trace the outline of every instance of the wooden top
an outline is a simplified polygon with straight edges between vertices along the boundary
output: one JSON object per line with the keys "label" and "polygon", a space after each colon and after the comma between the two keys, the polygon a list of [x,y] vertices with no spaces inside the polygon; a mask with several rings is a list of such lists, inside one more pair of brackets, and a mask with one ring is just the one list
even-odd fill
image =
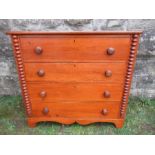
{"label": "wooden top", "polygon": [[73,35],[71,34],[75,35],[73,34],[79,35],[77,34],[81,35],[82,34],[91,35],[95,34],[102,35],[106,34],[105,35],[109,34],[113,35],[114,34],[140,34],[144,31],[139,30],[135,31],[76,31],[62,32],[56,31],[58,32],[54,31],[53,32],[49,31],[50,32],[46,31],[47,32],[40,31],[36,32],[38,31],[12,31],[5,33],[11,35],[15,34],[20,35],[42,35],[40,34],[46,35],[55,34],[59,35],[63,34],[68,35]]}

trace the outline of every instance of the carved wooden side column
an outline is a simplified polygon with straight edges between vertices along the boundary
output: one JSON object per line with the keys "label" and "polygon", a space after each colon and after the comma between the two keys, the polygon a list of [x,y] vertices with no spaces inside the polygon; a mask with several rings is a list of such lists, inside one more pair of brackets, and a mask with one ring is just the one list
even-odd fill
{"label": "carved wooden side column", "polygon": [[125,82],[123,95],[122,102],[120,110],[120,114],[121,118],[125,118],[126,110],[128,102],[128,98],[131,85],[132,73],[133,75],[135,60],[136,60],[136,56],[138,47],[139,38],[139,34],[133,34],[131,38],[131,44],[130,53],[128,61],[127,73],[126,74]]}
{"label": "carved wooden side column", "polygon": [[14,51],[14,54],[16,58],[16,64],[18,71],[18,73],[20,81],[21,88],[23,96],[24,103],[28,117],[29,116],[31,115],[31,106],[28,93],[27,87],[25,79],[24,71],[24,67],[22,59],[21,51],[20,46],[20,41],[18,35],[12,35],[12,39]]}

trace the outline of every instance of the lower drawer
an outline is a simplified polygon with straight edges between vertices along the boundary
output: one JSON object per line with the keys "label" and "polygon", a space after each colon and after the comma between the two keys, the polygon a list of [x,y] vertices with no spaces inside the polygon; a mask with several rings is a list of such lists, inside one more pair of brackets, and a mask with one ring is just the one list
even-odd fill
{"label": "lower drawer", "polygon": [[120,117],[120,102],[95,102],[91,101],[93,102],[56,102],[42,103],[32,104],[32,113],[33,117],[51,117],[70,118],[81,119],[92,118],[100,118],[100,119],[104,118],[108,118],[115,119]]}
{"label": "lower drawer", "polygon": [[99,82],[97,83],[59,83],[54,82],[44,83],[39,82],[41,83],[28,83],[28,90],[31,102],[36,102],[34,103],[40,102],[63,101],[108,101],[121,101],[123,93],[123,85],[117,84],[107,84]]}

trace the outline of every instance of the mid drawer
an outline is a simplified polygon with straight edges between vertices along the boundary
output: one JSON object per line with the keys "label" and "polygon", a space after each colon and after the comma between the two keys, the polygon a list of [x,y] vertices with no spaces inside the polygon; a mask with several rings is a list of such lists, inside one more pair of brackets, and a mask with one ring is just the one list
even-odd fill
{"label": "mid drawer", "polygon": [[49,103],[42,103],[32,104],[32,116],[44,117],[63,118],[78,118],[82,119],[91,118],[97,119],[96,118],[100,119],[107,118],[115,118],[115,119],[120,117],[120,102],[80,102],[60,102],[62,103],[56,102],[51,102]]}
{"label": "mid drawer", "polygon": [[62,83],[51,82],[47,82],[49,83],[28,83],[28,90],[30,97],[31,102],[42,102],[61,101],[94,101],[92,100],[99,101],[121,101],[123,89],[123,85],[115,84],[105,84],[100,82],[96,83],[71,83],[65,82],[67,83],[60,82]]}
{"label": "mid drawer", "polygon": [[124,62],[120,63],[116,62],[115,63],[111,62],[112,63],[25,63],[24,66],[26,74],[26,80],[29,81],[55,81],[62,82],[60,81],[67,82],[71,82],[73,81],[78,82],[82,82],[86,81],[93,82],[100,81],[105,82],[122,83],[124,82],[126,67],[127,64]]}
{"label": "mid drawer", "polygon": [[68,37],[59,35],[61,36],[40,36],[42,37],[37,36],[21,37],[20,39],[21,43],[22,55],[25,62],[58,62],[56,61],[64,62],[69,61],[76,62],[83,61],[81,62],[89,61],[93,61],[114,60],[127,60],[129,56],[130,46],[131,40],[129,35],[106,36],[98,35],[100,36],[94,35],[84,36],[68,36]]}

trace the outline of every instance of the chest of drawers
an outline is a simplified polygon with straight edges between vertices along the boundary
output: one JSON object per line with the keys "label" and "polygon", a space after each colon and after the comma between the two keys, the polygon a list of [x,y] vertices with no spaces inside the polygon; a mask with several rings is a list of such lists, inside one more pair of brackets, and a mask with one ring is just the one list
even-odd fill
{"label": "chest of drawers", "polygon": [[139,39],[141,32],[136,32],[8,32],[11,36],[14,49],[14,54],[17,66],[23,98],[27,115],[28,125],[31,127],[35,127],[37,122],[48,121],[52,121],[67,124],[78,123],[82,125],[98,122],[111,122],[115,124],[117,128],[122,128],[125,117],[132,76],[135,62]]}

